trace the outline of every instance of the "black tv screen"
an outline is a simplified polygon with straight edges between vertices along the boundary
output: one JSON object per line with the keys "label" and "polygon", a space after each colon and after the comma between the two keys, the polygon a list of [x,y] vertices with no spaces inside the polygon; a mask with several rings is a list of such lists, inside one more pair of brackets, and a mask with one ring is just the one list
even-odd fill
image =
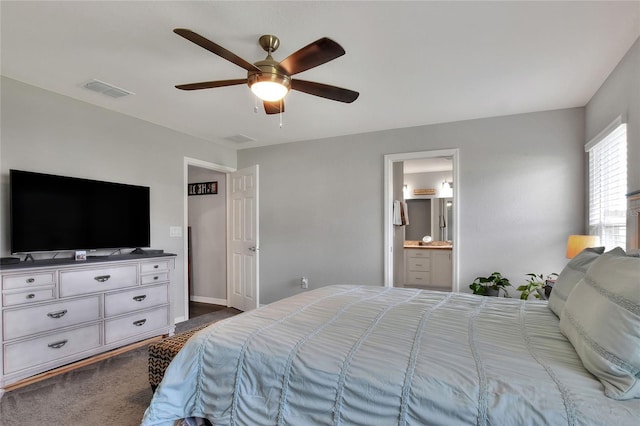
{"label": "black tv screen", "polygon": [[10,170],[11,253],[22,253],[44,251],[107,249],[150,247],[150,192],[149,187],[99,181],[16,170]]}

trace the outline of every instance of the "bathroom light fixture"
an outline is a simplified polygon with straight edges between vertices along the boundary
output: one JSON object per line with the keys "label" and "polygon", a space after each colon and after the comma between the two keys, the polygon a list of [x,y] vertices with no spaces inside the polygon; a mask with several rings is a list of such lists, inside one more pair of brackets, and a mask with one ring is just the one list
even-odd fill
{"label": "bathroom light fixture", "polygon": [[444,198],[449,198],[453,196],[453,181],[449,182],[445,180],[442,183],[441,188],[439,192],[439,197]]}

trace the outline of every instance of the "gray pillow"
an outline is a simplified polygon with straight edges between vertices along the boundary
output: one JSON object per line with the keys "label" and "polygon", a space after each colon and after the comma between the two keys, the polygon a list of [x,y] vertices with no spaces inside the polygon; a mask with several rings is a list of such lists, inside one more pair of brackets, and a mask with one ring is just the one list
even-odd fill
{"label": "gray pillow", "polygon": [[604,251],[604,247],[596,247],[594,248],[588,248],[579,253],[578,255],[569,261],[556,280],[549,298],[548,308],[557,316],[560,317],[564,308],[567,298],[575,286],[585,275],[589,267]]}
{"label": "gray pillow", "polygon": [[621,249],[603,254],[595,260],[582,280],[574,287],[567,300],[560,321],[560,330],[569,339],[586,369],[597,377],[605,388],[605,395],[613,399],[622,400],[640,398],[640,258],[627,256]]}

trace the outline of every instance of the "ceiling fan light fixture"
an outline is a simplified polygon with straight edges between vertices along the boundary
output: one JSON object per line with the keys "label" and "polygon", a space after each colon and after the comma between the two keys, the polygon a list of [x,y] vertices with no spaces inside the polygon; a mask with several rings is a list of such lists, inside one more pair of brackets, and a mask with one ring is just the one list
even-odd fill
{"label": "ceiling fan light fixture", "polygon": [[252,92],[259,98],[264,101],[272,102],[280,100],[285,97],[289,90],[286,86],[281,83],[272,81],[257,81],[250,86]]}

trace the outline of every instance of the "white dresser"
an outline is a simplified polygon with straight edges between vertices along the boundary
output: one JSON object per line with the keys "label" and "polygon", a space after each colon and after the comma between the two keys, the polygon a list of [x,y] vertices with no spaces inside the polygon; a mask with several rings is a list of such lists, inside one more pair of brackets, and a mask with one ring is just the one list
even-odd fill
{"label": "white dresser", "polygon": [[68,263],[52,261],[38,261],[5,267],[1,270],[2,304],[0,319],[2,338],[0,389],[25,378],[85,358],[151,337],[169,333],[171,329],[169,296],[171,275],[175,265],[174,255],[165,254],[156,257],[126,255],[113,259]]}

